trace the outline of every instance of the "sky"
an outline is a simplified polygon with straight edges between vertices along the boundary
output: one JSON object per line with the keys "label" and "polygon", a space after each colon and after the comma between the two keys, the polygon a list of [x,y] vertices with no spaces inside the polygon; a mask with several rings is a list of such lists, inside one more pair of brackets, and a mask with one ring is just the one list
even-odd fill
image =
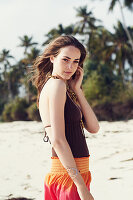
{"label": "sky", "polygon": [[[118,6],[116,6],[113,13],[108,13],[108,9],[110,0],[106,1],[94,0],[0,0],[0,53],[3,48],[10,50],[10,54],[14,56],[17,61],[23,56],[24,49],[18,46],[20,42],[19,36],[22,37],[27,34],[29,37],[33,36],[33,41],[37,42],[39,43],[38,48],[42,46],[41,45],[45,40],[44,34],[47,34],[50,29],[55,28],[61,23],[65,26],[69,25],[78,21],[80,19],[76,16],[76,12],[74,8],[78,8],[78,7],[88,5],[88,11],[92,11],[95,17],[102,20],[104,25],[108,30],[113,31],[113,25],[116,25],[118,19],[121,20],[121,16],[120,11]],[[132,17],[132,13],[126,9],[124,11],[127,25],[133,26]]]}

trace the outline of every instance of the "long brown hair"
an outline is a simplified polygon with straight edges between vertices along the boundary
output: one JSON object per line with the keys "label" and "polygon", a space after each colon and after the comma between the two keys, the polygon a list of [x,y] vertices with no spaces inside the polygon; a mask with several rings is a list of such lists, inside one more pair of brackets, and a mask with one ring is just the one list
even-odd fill
{"label": "long brown hair", "polygon": [[32,76],[30,79],[30,80],[32,83],[37,89],[37,94],[38,92],[37,99],[37,107],[39,107],[39,97],[42,89],[47,80],[48,75],[51,75],[53,70],[53,63],[51,63],[50,58],[51,54],[52,55],[56,57],[59,53],[61,48],[64,47],[69,46],[73,46],[79,49],[81,54],[79,64],[79,66],[83,68],[83,63],[85,59],[86,55],[86,50],[84,46],[74,37],[70,35],[62,35],[64,36],[60,36],[52,40],[48,45],[41,56],[39,56],[36,58],[32,67]]}

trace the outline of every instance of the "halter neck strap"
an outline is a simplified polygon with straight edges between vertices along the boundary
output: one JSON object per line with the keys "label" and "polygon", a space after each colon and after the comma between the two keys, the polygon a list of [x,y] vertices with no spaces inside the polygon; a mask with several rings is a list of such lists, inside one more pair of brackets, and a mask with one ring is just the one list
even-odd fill
{"label": "halter neck strap", "polygon": [[48,78],[54,77],[52,78],[56,79],[60,79],[64,81],[65,83],[66,85],[66,83],[63,79],[58,77],[55,75],[49,75]]}

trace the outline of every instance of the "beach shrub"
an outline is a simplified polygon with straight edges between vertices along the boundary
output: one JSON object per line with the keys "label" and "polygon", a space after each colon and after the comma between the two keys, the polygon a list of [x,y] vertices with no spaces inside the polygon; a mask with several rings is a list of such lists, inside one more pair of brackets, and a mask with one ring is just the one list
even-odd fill
{"label": "beach shrub", "polygon": [[83,84],[84,84],[88,77],[89,76],[91,76],[91,73],[97,70],[97,67],[98,65],[96,61],[88,59],[86,59],[84,65],[84,71]]}
{"label": "beach shrub", "polygon": [[12,110],[11,112],[12,108],[12,103],[7,103],[9,104],[5,104],[4,109],[2,113],[2,118],[1,116],[2,120],[3,121],[4,121],[8,122],[13,121],[11,114]]}
{"label": "beach shrub", "polygon": [[5,103],[1,101],[1,98],[0,100],[0,115],[1,117],[4,107],[4,105]]}
{"label": "beach shrub", "polygon": [[123,91],[124,86],[120,76],[116,75],[105,65],[99,65],[97,68],[97,70],[92,71],[86,80],[83,85],[83,90],[88,101],[89,102],[90,102],[92,106],[99,105],[97,104],[110,103],[115,102],[118,98],[119,93],[122,91]]}
{"label": "beach shrub", "polygon": [[36,102],[35,102],[29,107],[28,107],[27,111],[28,115],[28,119],[31,120],[35,121],[34,120],[36,121],[40,121],[41,120],[40,117],[39,111],[37,107]]}
{"label": "beach shrub", "polygon": [[126,102],[133,101],[133,84],[131,82],[127,82],[126,84],[125,82],[125,85],[123,89],[123,90],[120,91],[117,99],[117,102],[121,102],[125,103]]}
{"label": "beach shrub", "polygon": [[5,104],[3,113],[2,114],[2,120],[5,121],[15,121],[24,120],[28,120],[27,118],[28,114],[27,114],[26,110],[28,106],[28,105],[25,99],[23,98],[16,97],[15,100],[7,104]]}
{"label": "beach shrub", "polygon": [[14,121],[23,120],[28,120],[27,118],[28,116],[26,110],[28,106],[26,99],[17,97],[13,103],[12,109],[11,116]]}

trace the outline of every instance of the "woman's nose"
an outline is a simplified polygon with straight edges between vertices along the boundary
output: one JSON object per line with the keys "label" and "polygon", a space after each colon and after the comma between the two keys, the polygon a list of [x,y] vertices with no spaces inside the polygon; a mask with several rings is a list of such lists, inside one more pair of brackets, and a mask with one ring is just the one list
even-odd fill
{"label": "woman's nose", "polygon": [[70,61],[67,66],[68,68],[72,68],[72,63]]}

